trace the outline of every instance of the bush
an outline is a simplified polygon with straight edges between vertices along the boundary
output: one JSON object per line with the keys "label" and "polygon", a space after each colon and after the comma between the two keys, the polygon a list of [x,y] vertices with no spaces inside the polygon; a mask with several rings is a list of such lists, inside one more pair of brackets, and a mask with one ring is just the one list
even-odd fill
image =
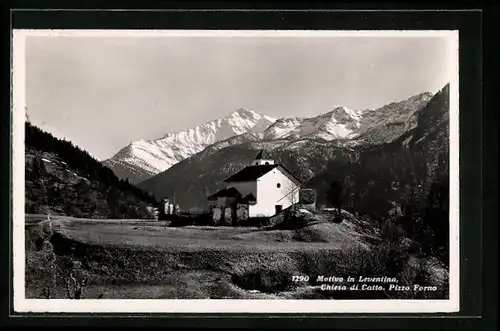
{"label": "bush", "polygon": [[317,193],[315,189],[301,189],[299,193],[299,203],[304,204],[315,204],[316,202],[317,197]]}
{"label": "bush", "polygon": [[42,298],[50,299],[59,298],[79,299],[84,298],[84,288],[90,279],[90,274],[85,270],[80,262],[72,260],[69,256],[59,256],[55,254],[52,245],[49,241],[44,241],[41,250],[35,251],[28,251],[26,254],[26,286],[30,293],[29,297]]}
{"label": "bush", "polygon": [[258,227],[267,226],[271,224],[271,218],[267,217],[249,217],[245,220],[241,220],[239,224],[241,226]]}
{"label": "bush", "polygon": [[339,224],[337,223],[341,223],[343,221],[343,217],[340,215],[335,215],[333,219],[333,222]]}
{"label": "bush", "polygon": [[[428,259],[419,255],[419,251],[415,249],[415,245],[413,241],[405,237],[405,232],[395,219],[390,218],[379,222],[380,228],[381,240],[368,249],[355,246],[327,257],[318,256],[308,267],[312,275],[333,275],[346,278],[350,276],[357,277],[384,277],[397,278],[398,285],[411,287],[411,291],[374,291],[373,293],[349,291],[320,291],[312,296],[319,298],[354,299],[362,299],[405,298],[418,299],[422,298],[445,299],[448,295],[448,278],[436,276],[445,271],[437,262],[431,264]],[[426,286],[438,286],[438,291],[427,292],[423,291],[412,291],[415,284]]]}
{"label": "bush", "polygon": [[[147,209],[148,205],[157,205],[156,198],[132,185],[126,180],[121,180],[116,177],[112,170],[93,158],[85,151],[73,146],[69,141],[60,140],[32,125],[26,121],[25,126],[26,156],[33,155],[31,163],[27,156],[25,165],[26,187],[26,202],[25,209],[27,213],[44,213],[49,210],[60,210],[70,216],[87,218],[91,217],[132,218],[151,218]],[[59,175],[57,170],[59,161],[64,161],[67,168],[83,179],[76,183],[65,175]],[[41,156],[51,158],[55,161],[48,172]],[[67,171],[61,166],[61,171]]]}
{"label": "bush", "polygon": [[246,273],[242,275],[233,274],[231,278],[233,283],[242,288],[248,290],[256,290],[267,293],[273,293],[280,292],[292,289],[295,285],[292,281],[292,276],[290,273],[272,270],[257,270],[259,271]]}
{"label": "bush", "polygon": [[169,225],[170,227],[195,226],[208,226],[212,224],[212,215],[208,213],[198,214],[193,214],[185,213],[180,215],[166,215],[166,219],[171,221]]}
{"label": "bush", "polygon": [[56,268],[56,257],[49,242],[45,241],[42,245],[42,250],[26,253],[26,269],[25,271],[26,283],[35,289],[36,297],[49,299],[55,297],[57,269]]}
{"label": "bush", "polygon": [[388,218],[380,222],[380,228],[382,241],[383,240],[390,243],[398,243],[404,238],[406,234],[403,228],[397,222],[394,218]]}

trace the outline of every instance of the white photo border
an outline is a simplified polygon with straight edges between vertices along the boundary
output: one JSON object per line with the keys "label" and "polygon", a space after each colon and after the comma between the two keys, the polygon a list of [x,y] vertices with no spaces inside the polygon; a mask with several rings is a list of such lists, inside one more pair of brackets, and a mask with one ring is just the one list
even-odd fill
{"label": "white photo border", "polygon": [[[14,311],[18,313],[213,313],[443,313],[458,312],[460,307],[459,268],[460,257],[459,224],[460,217],[459,198],[459,89],[458,30],[342,30],[338,31],[322,30],[152,30],[70,30],[14,29],[12,36],[12,102],[11,106],[12,132],[12,194],[13,198],[12,215],[12,234]],[[24,170],[25,156],[24,133],[25,112],[25,40],[30,36],[59,37],[63,36],[80,37],[176,37],[306,37],[310,38],[331,37],[428,37],[436,36],[449,38],[455,45],[454,52],[450,57],[455,73],[450,82],[450,164],[450,194],[449,287],[449,300],[443,300],[253,300],[232,299],[228,300],[208,299],[187,300],[173,299],[149,300],[97,299],[74,300],[66,299],[25,299],[25,216],[24,212],[25,186],[25,174]]]}

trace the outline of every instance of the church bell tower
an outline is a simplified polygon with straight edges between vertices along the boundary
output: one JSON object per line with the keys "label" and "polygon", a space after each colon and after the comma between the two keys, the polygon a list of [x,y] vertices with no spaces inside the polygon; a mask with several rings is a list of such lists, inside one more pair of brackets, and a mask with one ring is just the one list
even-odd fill
{"label": "church bell tower", "polygon": [[267,158],[266,157],[264,154],[264,150],[261,150],[252,162],[251,166],[268,165],[272,165],[274,164],[274,160]]}

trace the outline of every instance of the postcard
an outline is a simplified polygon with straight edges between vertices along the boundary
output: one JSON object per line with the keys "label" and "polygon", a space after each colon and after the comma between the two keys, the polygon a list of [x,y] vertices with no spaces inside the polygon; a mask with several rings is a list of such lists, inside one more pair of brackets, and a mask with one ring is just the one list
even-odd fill
{"label": "postcard", "polygon": [[455,312],[459,310],[458,31],[406,30],[313,31],[305,30],[13,30],[13,208],[14,306],[15,312],[266,313],[342,313]]}

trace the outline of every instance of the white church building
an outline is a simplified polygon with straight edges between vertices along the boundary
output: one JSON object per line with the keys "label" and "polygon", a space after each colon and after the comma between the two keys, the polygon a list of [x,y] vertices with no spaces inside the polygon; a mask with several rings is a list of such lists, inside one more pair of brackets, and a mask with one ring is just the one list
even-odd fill
{"label": "white church building", "polygon": [[264,151],[261,151],[253,161],[246,167],[242,169],[225,180],[226,187],[212,195],[208,199],[214,201],[215,206],[227,212],[228,208],[235,215],[236,209],[242,206],[248,209],[248,217],[270,217],[299,202],[300,181],[293,175],[281,164],[276,164],[273,159],[264,158]]}

